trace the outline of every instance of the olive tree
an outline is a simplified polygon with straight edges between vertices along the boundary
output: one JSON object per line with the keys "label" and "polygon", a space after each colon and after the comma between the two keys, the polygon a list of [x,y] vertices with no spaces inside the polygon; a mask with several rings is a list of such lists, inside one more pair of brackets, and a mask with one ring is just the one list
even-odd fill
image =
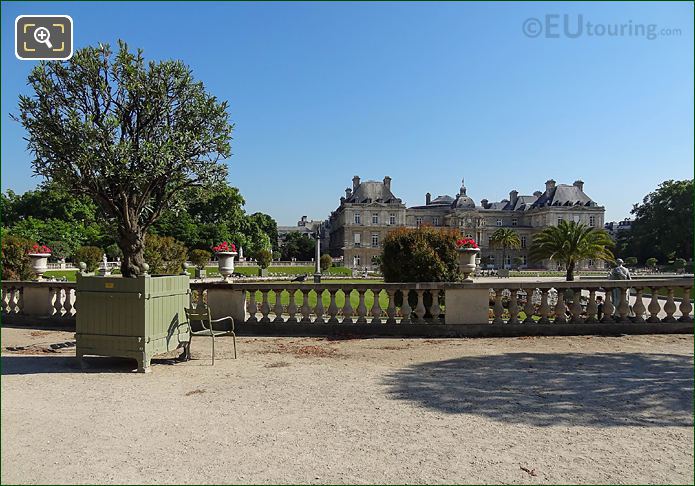
{"label": "olive tree", "polygon": [[226,179],[228,167],[220,161],[230,155],[231,126],[226,103],[209,94],[202,83],[194,79],[191,69],[180,61],[145,62],[142,51],[131,52],[125,42],[120,41],[116,54],[106,45],[79,49],[70,60],[42,62],[34,68],[28,78],[28,84],[33,93],[19,96],[19,114],[12,116],[26,128],[28,147],[34,157],[32,164],[35,173],[75,193],[90,196],[117,229],[117,242],[123,253],[121,272],[126,278],[143,274],[145,235],[165,210],[179,205],[182,192],[191,187],[210,187]]}

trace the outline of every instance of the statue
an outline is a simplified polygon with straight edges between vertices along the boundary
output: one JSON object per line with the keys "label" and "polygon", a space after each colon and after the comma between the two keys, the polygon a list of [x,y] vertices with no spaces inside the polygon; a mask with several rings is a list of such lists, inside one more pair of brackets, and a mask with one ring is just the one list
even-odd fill
{"label": "statue", "polygon": [[[616,259],[616,266],[609,272],[608,279],[611,280],[631,280],[631,276],[629,270],[623,266],[624,262],[622,259]],[[612,302],[616,310],[616,315],[621,302],[621,295],[627,295],[629,300],[629,288],[625,289],[613,288],[611,292]]]}

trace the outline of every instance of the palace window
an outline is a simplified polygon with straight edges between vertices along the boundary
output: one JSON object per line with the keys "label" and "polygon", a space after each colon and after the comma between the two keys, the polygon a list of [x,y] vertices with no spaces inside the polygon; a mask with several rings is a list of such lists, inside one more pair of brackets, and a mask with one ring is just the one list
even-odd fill
{"label": "palace window", "polygon": [[589,226],[594,227],[595,227],[595,216],[591,215],[590,217],[589,215]]}
{"label": "palace window", "polygon": [[557,224],[560,225],[563,220],[563,217],[558,217],[557,220]]}
{"label": "palace window", "polygon": [[354,215],[354,224],[361,224],[361,213],[357,212]]}
{"label": "palace window", "polygon": [[527,242],[527,237],[525,236],[521,236],[520,239],[521,244],[521,248],[526,248]]}
{"label": "palace window", "polygon": [[418,217],[420,216],[416,217],[416,226],[419,227],[422,225],[422,217]]}
{"label": "palace window", "polygon": [[435,226],[439,226],[439,217],[433,217],[433,225]]}
{"label": "palace window", "polygon": [[353,238],[354,246],[356,247],[360,247],[361,245],[361,233],[354,233]]}
{"label": "palace window", "polygon": [[371,243],[372,247],[376,247],[375,248],[379,246],[379,234],[377,233],[373,233],[371,237]]}
{"label": "palace window", "polygon": [[359,255],[355,255],[353,258],[353,266],[356,267],[360,265],[361,264],[361,260]]}
{"label": "palace window", "polygon": [[391,213],[389,216],[389,224],[391,225],[395,225],[396,223],[396,218],[395,214]]}
{"label": "palace window", "polygon": [[373,213],[372,216],[372,224],[379,224],[379,217],[378,213]]}
{"label": "palace window", "polygon": [[503,223],[502,219],[497,219],[496,222],[496,226],[501,227]]}
{"label": "palace window", "polygon": [[512,221],[512,226],[517,226],[518,222],[518,219],[517,218],[513,218]]}

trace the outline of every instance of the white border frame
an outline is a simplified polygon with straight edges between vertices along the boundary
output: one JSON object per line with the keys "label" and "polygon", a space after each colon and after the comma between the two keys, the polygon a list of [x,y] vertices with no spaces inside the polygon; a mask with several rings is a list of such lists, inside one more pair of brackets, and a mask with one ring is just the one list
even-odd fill
{"label": "white border frame", "polygon": [[[15,22],[14,34],[15,46],[15,55],[17,59],[24,61],[60,60],[64,61],[72,58],[74,51],[74,21],[70,15],[60,14],[52,14],[48,15],[20,15],[16,17]],[[17,28],[19,20],[28,17],[61,17],[69,19],[71,27],[70,31],[71,35],[70,38],[70,47],[71,49],[69,55],[66,57],[32,58],[28,58],[20,57],[18,51],[17,38],[18,40],[17,32]]]}

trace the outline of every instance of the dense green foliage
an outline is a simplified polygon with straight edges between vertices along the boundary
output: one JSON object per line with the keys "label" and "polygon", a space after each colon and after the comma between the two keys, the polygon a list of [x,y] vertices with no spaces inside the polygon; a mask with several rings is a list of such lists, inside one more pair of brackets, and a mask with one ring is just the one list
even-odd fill
{"label": "dense green foliage", "polygon": [[2,280],[25,280],[31,278],[33,273],[30,267],[30,259],[27,255],[34,244],[34,242],[28,239],[2,233]]}
{"label": "dense green foliage", "polygon": [[314,257],[316,245],[316,240],[309,236],[309,235],[298,232],[289,232],[284,238],[281,250],[282,260],[289,261],[294,258],[299,261],[309,261]]}
{"label": "dense green foliage", "polygon": [[579,261],[588,259],[608,261],[613,261],[614,257],[610,249],[615,244],[608,234],[602,229],[587,226],[581,223],[563,220],[556,226],[549,226],[534,236],[529,255],[532,261],[539,261],[546,259],[557,261],[565,265],[566,271],[566,280],[570,281],[574,280],[574,269]]}
{"label": "dense green foliage", "polygon": [[261,269],[265,269],[269,267],[272,261],[273,252],[268,248],[266,248],[261,250],[256,253],[256,260],[258,265]]}
{"label": "dense green foliage", "polygon": [[123,41],[115,54],[106,43],[80,49],[67,61],[50,61],[37,64],[28,77],[30,95],[19,96],[19,114],[13,117],[22,124],[27,133],[28,148],[34,156],[33,171],[71,192],[88,196],[115,227],[118,243],[124,255],[121,268],[124,277],[137,276],[143,272],[145,235],[165,210],[178,207],[187,188],[198,187],[205,188],[223,182],[227,175],[227,166],[219,161],[230,155],[231,126],[226,103],[209,94],[202,83],[194,79],[190,68],[179,61],[171,60],[146,62],[141,50],[132,53]]}
{"label": "dense green foliage", "polygon": [[521,241],[516,231],[510,228],[499,228],[490,236],[490,242],[493,248],[502,248],[502,260],[501,267],[505,269],[506,261],[506,251],[509,249],[518,249],[521,245]]}
{"label": "dense green foliage", "polygon": [[147,234],[145,242],[145,253],[144,251],[145,262],[150,265],[150,273],[155,274],[180,274],[183,268],[183,264],[186,260],[188,255],[188,249],[181,243],[176,240],[172,237],[165,237],[152,234]]}
{"label": "dense green foliage", "polygon": [[624,261],[625,265],[629,267],[635,267],[638,263],[638,259],[635,257],[626,257]]}
{"label": "dense green foliage", "polygon": [[191,262],[192,262],[194,266],[200,269],[204,269],[210,260],[211,256],[211,252],[204,250],[199,249],[195,249],[189,252],[189,258]]}
{"label": "dense green foliage", "polygon": [[102,261],[104,252],[101,248],[93,246],[82,246],[75,251],[74,258],[76,262],[85,262],[87,272],[93,272],[97,270]]}
{"label": "dense green foliage", "polygon": [[641,204],[635,204],[632,213],[634,217],[630,230],[619,232],[616,254],[620,256],[627,255],[635,255],[640,262],[644,262],[649,258],[654,257],[663,262],[673,261],[677,257],[689,260],[693,257],[693,200],[694,180],[677,181],[669,180],[661,183],[657,189],[644,197]]}
{"label": "dense green foliage", "polygon": [[325,254],[320,257],[320,267],[323,273],[324,272],[326,271],[331,267],[332,263],[332,258],[329,254]]}
{"label": "dense green foliage", "polygon": [[645,262],[648,267],[654,269],[657,267],[658,263],[658,259],[654,257],[650,257]]}
{"label": "dense green foliage", "polygon": [[458,253],[456,246],[456,241],[461,235],[456,229],[442,229],[424,226],[416,229],[402,228],[396,229],[388,233],[383,243],[382,270],[385,282],[428,282],[455,281],[459,279]]}

